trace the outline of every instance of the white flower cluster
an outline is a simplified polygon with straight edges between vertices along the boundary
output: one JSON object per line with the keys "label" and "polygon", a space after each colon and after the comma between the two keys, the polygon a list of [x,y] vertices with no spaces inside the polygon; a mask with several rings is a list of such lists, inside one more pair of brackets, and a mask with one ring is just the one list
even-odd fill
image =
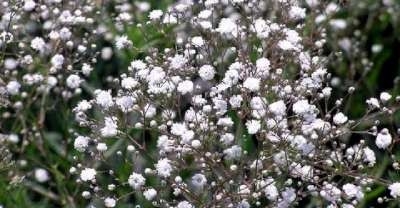
{"label": "white flower cluster", "polygon": [[[292,207],[315,199],[325,207],[357,207],[374,185],[386,185],[392,198],[400,197],[400,183],[375,176],[378,158],[384,152],[390,152],[398,142],[398,130],[377,118],[393,116],[397,100],[388,92],[382,92],[378,98],[369,98],[364,102],[366,113],[360,118],[353,118],[344,104],[357,88],[351,86],[343,98],[332,96],[339,85],[328,69],[329,58],[324,50],[328,35],[325,27],[342,31],[348,26],[346,20],[332,19],[340,5],[332,3],[326,4],[313,0],[270,1],[270,5],[263,1],[251,0],[206,0],[197,2],[185,1],[172,5],[165,11],[157,9],[150,11],[147,2],[115,1],[110,15],[105,11],[103,1],[64,1],[55,0],[41,1],[25,0],[15,17],[15,9],[6,2],[2,3],[0,29],[8,32],[0,42],[5,52],[18,55],[0,59],[4,80],[0,83],[14,105],[5,117],[24,120],[23,107],[39,109],[38,125],[29,130],[25,121],[20,126],[30,136],[40,137],[47,110],[58,102],[47,101],[51,96],[64,98],[63,104],[74,102],[73,95],[80,95],[80,101],[71,109],[80,128],[68,129],[68,134],[74,134],[71,145],[75,150],[72,157],[66,157],[73,164],[69,172],[78,184],[84,199],[101,199],[105,207],[115,207],[123,200],[145,200],[155,207],[193,208],[198,207]],[[105,63],[116,56],[136,50],[136,42],[131,41],[131,33],[124,29],[134,21],[133,9],[143,12],[148,11],[147,22],[135,25],[134,30],[154,32],[168,40],[165,45],[152,45],[134,56],[129,65],[116,77],[106,77],[107,85],[93,89],[88,83],[98,62]],[[37,169],[32,173],[36,181],[45,184],[54,177],[44,169]],[[39,19],[41,24],[34,23],[30,31],[22,30],[22,25],[29,19]],[[396,157],[392,155],[386,159],[391,161],[395,170],[400,170]],[[103,14],[112,16],[112,26],[103,21]],[[104,41],[113,46],[98,47],[95,43]],[[19,143],[19,138],[14,136],[9,139],[14,145]],[[11,29],[6,27],[12,18],[16,23]],[[309,32],[315,26],[323,29]],[[23,40],[13,41],[21,36]],[[346,46],[346,41],[338,43]]]}
{"label": "white flower cluster", "polygon": [[[355,175],[352,168],[357,167],[361,173],[376,164],[375,148],[370,148],[363,139],[350,146],[343,142],[344,136],[353,135],[360,121],[351,120],[342,110],[342,100],[334,101],[335,107],[328,105],[332,89],[329,85],[330,75],[326,68],[326,57],[312,51],[320,49],[324,41],[324,32],[313,38],[321,38],[312,44],[306,44],[304,33],[305,25],[297,22],[306,17],[306,9],[293,2],[276,4],[290,8],[278,10],[283,16],[288,15],[289,20],[267,19],[263,15],[263,5],[255,1],[248,3],[240,1],[222,3],[208,0],[201,4],[177,4],[167,14],[155,9],[150,14],[148,27],[161,22],[164,27],[176,24],[188,24],[194,28],[181,37],[178,31],[175,48],[167,48],[162,52],[155,52],[141,60],[132,61],[127,74],[121,74],[120,87],[115,94],[99,89],[93,102],[106,116],[106,126],[98,134],[93,126],[102,126],[90,120],[79,120],[81,125],[91,128],[93,137],[113,136],[129,143],[128,154],[133,151],[145,158],[151,158],[152,164],[146,168],[137,167],[136,161],[132,160],[131,165],[140,169],[129,176],[128,183],[133,189],[141,191],[144,197],[156,206],[205,207],[218,205],[230,207],[249,207],[253,205],[268,205],[282,207],[289,207],[299,202],[310,193],[325,200],[330,207],[340,204],[349,208],[363,200],[363,190],[374,184],[374,178],[361,174]],[[138,129],[144,136],[148,130],[157,132],[156,150],[153,154],[146,146],[146,137],[138,138],[127,133],[130,129]],[[388,129],[382,129],[376,138],[376,147],[387,150],[394,140]],[[390,102],[391,94],[381,93],[381,100],[372,98],[367,101],[370,111],[379,111]],[[241,4],[244,14],[233,12],[223,17],[216,12],[222,7],[233,7]],[[180,202],[163,196],[164,189],[169,189],[177,197],[186,199]],[[156,177],[164,186],[151,185],[146,182],[146,177]],[[117,110],[123,114],[118,123],[107,115]],[[336,176],[352,183],[335,182],[327,178]],[[199,13],[189,13],[181,8],[198,7]],[[88,117],[90,113],[83,109],[76,112]],[[190,171],[189,177],[182,177],[184,171]],[[136,117],[131,121],[126,121],[126,117]],[[364,132],[373,134],[374,128]],[[166,22],[165,18],[177,18]],[[251,40],[257,40],[260,44],[254,44]],[[251,15],[253,22],[245,15]],[[393,190],[392,195],[397,196]]]}

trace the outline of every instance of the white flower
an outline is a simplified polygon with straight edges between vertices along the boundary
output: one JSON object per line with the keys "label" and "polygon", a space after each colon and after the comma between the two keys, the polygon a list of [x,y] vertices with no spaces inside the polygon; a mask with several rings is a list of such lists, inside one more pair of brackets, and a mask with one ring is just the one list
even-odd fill
{"label": "white flower", "polygon": [[264,190],[266,196],[269,200],[273,201],[277,200],[277,199],[279,195],[279,193],[277,188],[274,184],[276,183],[272,183],[268,181],[267,180],[267,184],[271,184],[267,186],[266,186]]}
{"label": "white flower", "polygon": [[53,67],[57,69],[61,69],[64,62],[64,56],[60,54],[58,54],[54,55],[51,59],[51,63]]}
{"label": "white flower", "polygon": [[185,80],[185,81],[179,83],[177,89],[177,91],[184,95],[187,94],[193,93],[192,92],[194,88],[193,83],[193,82],[189,80]]}
{"label": "white flower", "polygon": [[126,35],[122,35],[124,36],[117,36],[115,39],[115,45],[118,50],[125,48],[131,47],[132,43],[128,38]]}
{"label": "white flower", "polygon": [[226,133],[220,136],[220,142],[224,144],[225,145],[230,145],[234,140],[234,135],[230,133]]}
{"label": "white flower", "polygon": [[18,135],[16,134],[10,134],[7,139],[9,142],[14,143],[18,143],[20,140]]}
{"label": "white flower", "polygon": [[333,19],[329,21],[329,23],[332,27],[333,28],[337,30],[344,29],[347,27],[347,22],[345,20],[341,19]]}
{"label": "white flower", "polygon": [[133,60],[128,68],[129,71],[136,70],[142,70],[146,69],[147,66],[146,63],[145,63],[141,60]]}
{"label": "white flower", "polygon": [[155,116],[157,112],[157,110],[155,106],[151,104],[147,103],[144,108],[144,117],[149,118],[151,118]]}
{"label": "white flower", "polygon": [[128,184],[133,188],[136,190],[139,190],[144,184],[145,186],[145,183],[146,179],[140,174],[134,172],[129,176],[128,180]]}
{"label": "white flower", "polygon": [[37,168],[36,170],[35,168],[34,175],[35,179],[40,183],[42,183],[47,182],[50,178],[50,177],[47,170],[41,168]]}
{"label": "white flower", "polygon": [[385,92],[382,92],[380,95],[380,100],[384,103],[385,103],[391,99],[392,97],[389,93]]}
{"label": "white flower", "polygon": [[176,69],[181,70],[188,61],[183,55],[177,54],[175,56],[171,58],[170,62],[170,66],[172,69]]}
{"label": "white flower", "polygon": [[108,148],[106,143],[98,143],[96,147],[97,150],[101,152],[103,152],[107,151]]}
{"label": "white flower", "polygon": [[340,112],[334,115],[336,116],[333,117],[333,121],[336,125],[340,125],[344,124],[348,121],[348,117],[343,114],[343,113]]}
{"label": "white flower", "polygon": [[153,188],[149,189],[143,192],[144,197],[148,200],[151,201],[156,197],[157,193],[158,192],[154,189]]}
{"label": "white flower", "polygon": [[295,103],[294,103],[292,108],[294,113],[299,115],[304,116],[308,114],[314,114],[316,110],[316,107],[314,105],[310,105],[308,101],[309,100],[300,100]]}
{"label": "white flower", "polygon": [[70,30],[68,28],[64,27],[59,31],[60,38],[63,40],[67,40],[70,39],[70,38],[72,34]]}
{"label": "white flower", "polygon": [[11,81],[7,84],[6,88],[8,93],[12,95],[14,95],[18,94],[21,86],[19,82],[15,81]]}
{"label": "white flower", "polygon": [[246,88],[251,91],[254,92],[258,91],[260,88],[260,79],[252,77],[250,77],[246,79],[243,83],[243,87]]}
{"label": "white flower", "polygon": [[248,120],[245,125],[246,125],[247,129],[249,134],[255,134],[260,130],[261,126],[261,122],[258,120]]}
{"label": "white flower", "polygon": [[256,63],[257,75],[264,77],[268,76],[270,68],[270,61],[266,58],[260,58],[258,59],[257,59]]}
{"label": "white flower", "polygon": [[105,207],[110,208],[115,207],[116,205],[116,200],[114,198],[106,197],[108,198],[104,199],[104,203]]}
{"label": "white flower", "polygon": [[82,72],[85,76],[89,76],[91,72],[92,70],[93,72],[93,68],[88,64],[84,63],[82,66],[81,70]]}
{"label": "white flower", "polygon": [[291,50],[295,50],[296,48],[292,43],[286,40],[282,40],[278,42],[278,46],[283,50],[287,51]]}
{"label": "white flower", "polygon": [[187,201],[183,201],[179,202],[176,208],[194,208],[194,206]]}
{"label": "white flower", "polygon": [[208,81],[213,79],[215,75],[215,70],[213,66],[209,65],[202,65],[204,66],[200,67],[199,72],[198,70],[199,75],[203,80],[207,80]]}
{"label": "white flower", "polygon": [[94,180],[97,173],[95,169],[89,168],[84,168],[86,169],[82,170],[80,176],[81,180],[87,182],[85,181],[90,181]]}
{"label": "white flower", "polygon": [[271,112],[276,116],[282,116],[286,115],[286,106],[283,100],[281,100],[270,104],[268,107],[270,112]]}
{"label": "white flower", "polygon": [[200,36],[196,36],[191,39],[192,44],[196,47],[202,47],[204,44],[204,39]]}
{"label": "white flower", "polygon": [[390,190],[390,194],[393,198],[397,198],[400,197],[400,183],[398,182],[396,182],[392,184],[387,188]]}
{"label": "white flower", "polygon": [[118,127],[116,120],[116,117],[105,117],[105,126],[100,130],[102,138],[103,137],[112,137],[117,135],[118,131],[117,129]]}
{"label": "white flower", "polygon": [[133,107],[134,101],[134,99],[130,96],[124,96],[117,98],[116,101],[117,106],[123,111],[121,112],[129,112],[129,110]]}
{"label": "white flower", "polygon": [[202,19],[206,19],[210,17],[212,15],[212,11],[210,10],[201,10],[203,11],[199,12],[198,17]]}
{"label": "white flower", "polygon": [[322,92],[325,98],[329,98],[331,96],[332,88],[330,87],[326,87],[322,89]]}
{"label": "white flower", "polygon": [[239,27],[232,19],[228,18],[222,18],[220,22],[216,31],[222,34],[229,34],[235,37],[237,36],[238,31],[238,27]]}
{"label": "white flower", "polygon": [[80,85],[82,81],[80,77],[77,75],[73,74],[67,77],[69,78],[66,79],[66,83],[69,88],[74,89],[78,88]]}
{"label": "white flower", "polygon": [[158,160],[158,161],[155,165],[156,171],[157,169],[157,174],[162,177],[166,178],[170,176],[172,171],[173,171],[173,167],[170,160],[166,158],[165,158]]}
{"label": "white flower", "polygon": [[375,165],[376,161],[376,157],[374,151],[367,147],[366,146],[363,150],[363,161],[369,163],[367,164],[371,167]]}
{"label": "white flower", "polygon": [[101,90],[99,91],[95,91],[96,99],[96,103],[102,107],[106,109],[110,107],[114,104],[112,99],[111,92],[112,91],[107,91]]}
{"label": "white flower", "polygon": [[199,189],[203,189],[206,184],[207,184],[207,180],[205,176],[202,174],[194,174],[196,175],[192,176],[192,180],[191,182],[194,187]]}
{"label": "white flower", "polygon": [[90,138],[88,137],[83,136],[79,136],[75,139],[74,143],[74,147],[77,151],[82,152],[84,152],[88,146],[88,145]]}
{"label": "white flower", "polygon": [[31,0],[25,0],[23,7],[24,10],[26,11],[30,11],[35,10],[33,9],[37,6],[36,5],[35,1]]}
{"label": "white flower", "polygon": [[229,102],[233,109],[234,108],[238,108],[240,107],[243,100],[242,96],[240,95],[234,95],[230,97]]}
{"label": "white flower", "polygon": [[149,14],[149,19],[152,20],[159,20],[163,14],[162,10],[152,10]]}
{"label": "white flower", "polygon": [[343,185],[342,189],[348,198],[353,198],[362,199],[364,195],[360,187],[353,185],[355,184],[348,183],[344,185]]}
{"label": "white flower", "polygon": [[268,38],[270,31],[270,27],[268,26],[266,21],[260,18],[258,19],[256,19],[254,23],[254,30],[256,33],[258,38],[265,39],[263,38]]}
{"label": "white flower", "polygon": [[290,9],[289,14],[290,18],[297,20],[297,19],[301,19],[305,18],[306,14],[306,10],[307,9],[296,6],[292,6]]}
{"label": "white flower", "polygon": [[104,60],[108,60],[112,58],[113,52],[112,48],[110,47],[104,47],[103,49],[102,47],[101,54],[101,58]]}
{"label": "white flower", "polygon": [[320,192],[321,197],[325,198],[326,200],[331,202],[335,202],[339,199],[340,199],[342,193],[341,190],[331,184],[328,183],[323,186],[321,191]]}
{"label": "white flower", "polygon": [[91,103],[86,100],[82,100],[82,102],[81,100],[73,110],[74,112],[81,111],[86,111],[92,108],[92,107]]}
{"label": "white flower", "polygon": [[366,102],[369,106],[371,109],[378,108],[380,108],[380,105],[378,99],[374,98],[371,98],[366,101]]}
{"label": "white flower", "polygon": [[392,142],[392,137],[389,132],[388,129],[384,128],[385,129],[382,129],[380,133],[378,133],[377,137],[375,142],[378,148],[382,149],[386,149]]}
{"label": "white flower", "polygon": [[125,77],[127,78],[123,78],[121,82],[121,87],[123,87],[125,89],[132,89],[134,88],[139,84],[134,78],[130,77]]}
{"label": "white flower", "polygon": [[225,156],[225,159],[230,160],[239,159],[241,157],[242,153],[242,148],[238,145],[233,145],[233,146],[224,150],[223,152]]}
{"label": "white flower", "polygon": [[44,38],[39,37],[35,37],[35,38],[31,40],[31,45],[30,43],[31,48],[32,48],[38,51],[42,51],[40,52],[44,51],[46,44],[44,40],[42,39]]}

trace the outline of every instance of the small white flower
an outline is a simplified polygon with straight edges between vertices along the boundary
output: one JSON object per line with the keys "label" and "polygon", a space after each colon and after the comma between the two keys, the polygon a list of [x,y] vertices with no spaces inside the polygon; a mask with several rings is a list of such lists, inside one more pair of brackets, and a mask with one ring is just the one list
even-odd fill
{"label": "small white flower", "polygon": [[162,10],[152,10],[149,14],[149,19],[152,20],[159,20],[163,14]]}
{"label": "small white flower", "polygon": [[152,189],[149,189],[143,192],[144,197],[148,200],[151,201],[157,196],[157,191],[155,189],[151,188]]}
{"label": "small white flower", "polygon": [[380,133],[378,133],[377,137],[375,142],[378,148],[382,149],[386,149],[392,142],[392,137],[389,132],[388,129],[384,128],[385,129],[382,129]]}
{"label": "small white flower", "polygon": [[202,47],[204,44],[205,43],[203,38],[200,36],[196,36],[191,39],[192,44],[196,47]]}
{"label": "small white flower", "polygon": [[116,200],[113,198],[107,197],[104,201],[104,203],[105,207],[110,208],[112,208],[116,206]]}
{"label": "small white flower", "polygon": [[78,88],[80,85],[82,81],[80,77],[77,75],[73,74],[71,75],[66,79],[66,83],[69,88],[74,89]]}
{"label": "small white flower", "polygon": [[99,91],[95,91],[96,99],[96,103],[102,107],[106,109],[112,106],[114,103],[111,95],[111,91],[105,91],[101,90]]}
{"label": "small white flower", "polygon": [[380,95],[380,100],[384,103],[388,102],[392,97],[392,95],[390,95],[390,94],[386,92],[382,92]]}
{"label": "small white flower", "polygon": [[64,62],[64,56],[60,54],[58,54],[54,55],[51,59],[51,63],[53,67],[57,69],[61,69]]}
{"label": "small white flower", "polygon": [[229,34],[235,37],[236,37],[238,32],[238,28],[239,26],[230,18],[222,18],[220,22],[216,31],[222,34]]}
{"label": "small white flower", "polygon": [[123,78],[121,82],[121,86],[125,89],[131,89],[135,88],[139,83],[133,78],[131,77],[125,77],[127,78]]}
{"label": "small white flower", "polygon": [[260,130],[261,126],[261,122],[258,120],[250,120],[248,121],[247,121],[245,125],[246,125],[247,129],[249,134],[255,134]]}
{"label": "small white flower", "polygon": [[333,121],[336,125],[340,125],[344,124],[348,121],[348,117],[343,114],[343,113],[340,112],[334,115],[336,116],[333,117]]}
{"label": "small white flower", "polygon": [[37,168],[36,170],[35,168],[34,174],[35,178],[39,183],[43,183],[48,181],[50,178],[50,177],[47,170],[46,170],[42,168]]}
{"label": "small white flower", "polygon": [[136,190],[139,190],[143,185],[144,187],[145,183],[146,179],[140,174],[134,172],[129,176],[128,180],[128,184],[133,188]]}
{"label": "small white flower", "polygon": [[93,68],[88,64],[84,63],[82,66],[81,70],[82,72],[85,76],[89,76],[90,74],[93,70]]}
{"label": "small white flower", "polygon": [[106,143],[98,143],[96,147],[97,150],[101,152],[103,152],[107,151],[108,148]]}
{"label": "small white flower", "polygon": [[177,54],[175,56],[171,58],[170,63],[170,67],[174,69],[181,70],[182,70],[182,68],[186,65],[188,61],[183,55]]}
{"label": "small white flower", "polygon": [[42,51],[40,52],[44,51],[46,44],[44,40],[42,39],[44,38],[39,37],[35,37],[35,38],[31,40],[31,45],[30,43],[31,48],[32,48],[38,51]]}
{"label": "small white flower", "polygon": [[238,145],[233,145],[233,146],[224,150],[223,152],[225,156],[225,159],[229,160],[233,160],[238,159],[241,157],[242,153],[242,148]]}
{"label": "small white flower", "polygon": [[14,143],[18,143],[20,140],[18,135],[16,134],[10,134],[7,139],[9,142]]}
{"label": "small white flower", "polygon": [[271,112],[276,116],[282,116],[286,115],[286,106],[283,100],[281,100],[270,104],[268,107],[270,112]]}
{"label": "small white flower", "polygon": [[253,92],[259,91],[260,87],[260,79],[251,77],[247,78],[243,83],[243,87],[248,89],[249,90]]}
{"label": "small white flower", "polygon": [[296,6],[292,6],[290,9],[289,14],[290,18],[297,20],[297,19],[301,19],[305,18],[306,14],[306,10],[307,9]]}
{"label": "small white flower", "polygon": [[348,198],[353,198],[362,199],[364,195],[360,187],[353,185],[355,184],[348,183],[342,186],[344,187],[342,188],[344,192]]}
{"label": "small white flower", "polygon": [[199,75],[203,80],[207,80],[208,81],[213,79],[215,75],[216,72],[215,71],[214,67],[210,65],[202,65],[204,66],[200,67],[199,72],[198,70]]}
{"label": "small white flower", "polygon": [[122,50],[121,49],[130,47],[132,44],[132,42],[130,41],[126,35],[122,36],[117,36],[115,39],[115,45],[118,50]]}
{"label": "small white flower", "polygon": [[100,130],[102,137],[113,137],[117,135],[118,131],[117,129],[118,127],[116,120],[116,117],[105,117],[105,126]]}
{"label": "small white flower", "polygon": [[177,89],[177,91],[181,93],[183,95],[192,93],[193,89],[194,89],[193,82],[189,80],[185,80],[185,81],[179,83]]}
{"label": "small white flower", "polygon": [[18,94],[21,87],[20,83],[16,81],[11,81],[7,84],[6,88],[8,93],[12,95],[14,95]]}
{"label": "small white flower", "polygon": [[191,181],[193,186],[198,189],[203,189],[206,184],[207,184],[207,180],[205,176],[202,174],[194,174],[196,175],[192,176],[192,181]]}
{"label": "small white flower", "polygon": [[390,194],[393,198],[397,198],[400,197],[400,183],[398,182],[396,182],[392,184],[387,188],[390,190]]}
{"label": "small white flower", "polygon": [[194,208],[194,206],[187,201],[183,201],[179,202],[176,208]]}
{"label": "small white flower", "polygon": [[380,108],[380,105],[378,99],[374,98],[371,98],[366,101],[366,102],[369,106],[371,109]]}
{"label": "small white flower", "polygon": [[35,1],[31,0],[25,0],[23,7],[24,10],[29,12],[30,11],[35,10],[33,9],[37,6],[36,5]]}
{"label": "small white flower", "polygon": [[97,173],[95,169],[89,168],[85,168],[85,169],[81,171],[80,178],[81,180],[87,182],[85,181],[90,181],[94,180]]}
{"label": "small white flower", "polygon": [[173,167],[170,160],[166,158],[165,158],[158,160],[158,161],[155,165],[157,172],[158,175],[162,177],[166,178],[170,176],[172,171],[173,171]]}
{"label": "small white flower", "polygon": [[88,145],[90,138],[88,137],[83,136],[79,136],[75,139],[74,143],[74,147],[77,151],[82,152],[84,152],[88,146]]}

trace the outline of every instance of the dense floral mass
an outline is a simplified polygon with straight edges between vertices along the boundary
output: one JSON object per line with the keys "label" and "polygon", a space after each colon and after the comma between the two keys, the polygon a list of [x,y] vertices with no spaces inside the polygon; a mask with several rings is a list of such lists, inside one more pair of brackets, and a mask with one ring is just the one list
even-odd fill
{"label": "dense floral mass", "polygon": [[[127,204],[143,207],[170,207],[183,208],[206,207],[301,207],[311,203],[320,207],[352,207],[363,206],[367,203],[390,203],[400,198],[400,181],[380,171],[381,160],[389,166],[388,174],[395,174],[399,169],[397,151],[398,133],[394,119],[400,98],[386,91],[363,100],[363,115],[358,117],[350,115],[347,103],[360,88],[355,80],[346,80],[349,86],[341,85],[333,65],[352,47],[350,38],[327,42],[335,38],[335,32],[349,28],[347,20],[339,18],[344,6],[339,2],[322,2],[314,0],[225,0],[181,1],[171,3],[167,9],[152,9],[148,2],[106,1],[18,0],[3,2],[0,8],[1,84],[2,105],[1,144],[8,145],[0,162],[5,161],[11,180],[34,189],[60,206],[118,207]],[[33,170],[26,169],[28,161],[37,162],[25,154],[26,148],[34,148],[46,159],[47,155],[42,151],[49,144],[64,162],[54,162],[49,158],[49,165],[39,165]],[[68,127],[59,127],[64,140],[45,132],[52,128],[49,112],[61,110],[68,120]],[[108,63],[112,63],[117,73],[104,78],[96,69]],[[72,181],[74,189],[70,194],[68,188],[53,185],[59,180]],[[360,53],[365,69],[373,64]],[[382,8],[395,8],[390,1],[384,1]],[[115,59],[129,59],[129,64],[116,63]],[[132,33],[139,33],[144,42],[134,38]],[[96,79],[103,79],[103,84],[94,84]],[[30,123],[30,117],[37,117],[36,123]],[[153,36],[165,41],[160,44]],[[354,64],[361,62],[354,57]],[[48,192],[42,187],[51,187]],[[375,44],[373,51],[379,50]]]}

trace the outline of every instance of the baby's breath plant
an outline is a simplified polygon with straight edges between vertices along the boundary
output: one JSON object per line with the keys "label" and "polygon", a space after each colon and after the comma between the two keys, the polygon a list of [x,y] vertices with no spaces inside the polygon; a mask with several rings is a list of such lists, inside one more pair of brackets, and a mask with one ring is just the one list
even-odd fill
{"label": "baby's breath plant", "polygon": [[[166,7],[158,8],[145,1],[109,0],[66,1],[58,0],[13,0],[0,2],[0,134],[0,173],[10,185],[21,188],[9,200],[0,196],[0,204],[15,200],[20,207],[29,206],[35,201],[58,207],[170,207],[183,208],[206,207],[363,207],[378,204],[396,206],[400,192],[398,145],[398,111],[400,99],[397,92],[395,76],[388,78],[389,83],[376,88],[379,72],[388,56],[388,45],[396,42],[396,36],[387,42],[382,39],[372,40],[369,34],[398,26],[399,5],[394,1],[238,0],[190,0],[157,2]],[[28,194],[27,201],[13,198]],[[379,28],[376,22],[387,25]]]}
{"label": "baby's breath plant", "polygon": [[[332,3],[285,1],[220,1],[208,0],[200,3],[176,4],[166,11],[154,10],[149,13],[149,21],[145,24],[137,24],[138,28],[154,28],[160,33],[169,32],[171,48],[150,48],[144,58],[132,60],[127,72],[120,75],[113,89],[95,89],[93,99],[81,101],[74,110],[76,121],[91,133],[82,134],[77,131],[74,146],[79,153],[76,157],[76,164],[72,169],[80,183],[85,187],[82,197],[103,200],[106,207],[113,207],[120,203],[132,201],[146,201],[157,207],[287,207],[315,202],[318,206],[341,207],[354,207],[364,200],[365,195],[377,184],[389,187],[391,198],[397,198],[396,182],[374,175],[374,167],[377,163],[376,154],[389,153],[396,145],[397,129],[380,127],[377,118],[382,115],[390,118],[398,108],[390,93],[382,92],[379,98],[368,98],[364,104],[366,110],[362,118],[350,118],[344,112],[344,104],[355,91],[355,87],[349,87],[344,98],[332,98],[331,75],[327,69],[331,57],[326,55],[325,46],[328,28],[340,29],[346,26],[346,21],[331,19],[340,9],[340,5]],[[122,35],[115,39],[115,46],[119,49],[129,49],[134,44]]]}

